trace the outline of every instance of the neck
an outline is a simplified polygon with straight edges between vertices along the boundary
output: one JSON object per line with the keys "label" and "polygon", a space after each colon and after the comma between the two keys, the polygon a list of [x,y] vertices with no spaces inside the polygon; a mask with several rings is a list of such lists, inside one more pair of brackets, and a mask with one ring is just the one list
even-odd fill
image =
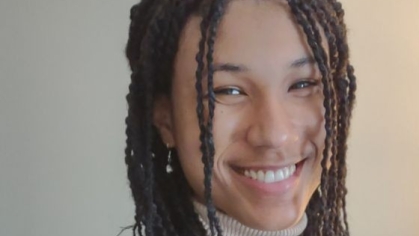
{"label": "neck", "polygon": [[[305,229],[307,225],[307,217],[305,213],[300,221],[292,227],[287,229],[276,231],[266,231],[254,229],[247,227],[231,217],[217,211],[216,214],[219,220],[220,225],[222,229],[224,236],[298,236],[302,234]],[[208,233],[210,236],[209,223],[206,206],[194,201],[194,205],[197,212],[200,217],[200,219]]]}

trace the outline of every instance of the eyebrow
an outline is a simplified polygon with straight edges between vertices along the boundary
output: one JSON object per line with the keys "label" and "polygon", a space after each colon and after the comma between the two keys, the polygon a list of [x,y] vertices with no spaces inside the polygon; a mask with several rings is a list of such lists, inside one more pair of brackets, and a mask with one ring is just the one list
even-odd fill
{"label": "eyebrow", "polygon": [[249,70],[246,66],[242,65],[240,65],[229,63],[220,63],[218,64],[214,64],[214,72],[220,71],[229,72],[244,72]]}
{"label": "eyebrow", "polygon": [[315,59],[312,57],[305,57],[298,59],[291,63],[290,68],[298,68],[302,67],[306,65],[312,64],[316,64],[317,63]]}

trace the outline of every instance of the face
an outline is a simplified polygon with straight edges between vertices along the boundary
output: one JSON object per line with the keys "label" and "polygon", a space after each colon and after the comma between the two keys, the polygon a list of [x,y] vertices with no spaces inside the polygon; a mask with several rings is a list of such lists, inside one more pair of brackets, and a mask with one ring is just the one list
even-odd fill
{"label": "face", "polygon": [[[217,69],[214,75],[214,90],[216,94],[216,103],[213,131],[215,151],[213,173],[213,199],[217,209],[250,227],[265,230],[278,230],[290,227],[301,219],[310,198],[320,182],[321,168],[320,164],[325,141],[323,99],[320,73],[314,61],[304,34],[294,21],[286,4],[276,1],[265,1],[244,0],[231,2],[220,25],[215,45],[214,64]],[[185,175],[194,192],[196,200],[204,203],[204,176],[201,158],[198,121],[196,111],[195,71],[197,67],[195,56],[198,51],[197,45],[201,37],[199,29],[200,18],[192,17],[184,29],[174,67],[172,94],[168,99],[161,98],[156,104],[154,115],[155,124],[159,129],[163,141],[176,148]]]}

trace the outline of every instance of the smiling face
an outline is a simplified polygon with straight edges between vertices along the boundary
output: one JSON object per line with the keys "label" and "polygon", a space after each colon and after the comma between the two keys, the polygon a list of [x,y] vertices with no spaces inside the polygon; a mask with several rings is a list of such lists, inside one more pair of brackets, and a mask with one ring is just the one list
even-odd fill
{"label": "smiling face", "polygon": [[[265,1],[243,0],[231,2],[220,25],[215,45],[214,64],[217,70],[214,75],[214,89],[216,96],[216,104],[213,130],[215,151],[213,173],[213,198],[216,208],[252,228],[267,230],[278,230],[290,227],[300,220],[311,197],[320,182],[321,167],[320,163],[325,140],[323,99],[321,77],[302,31],[294,21],[286,5],[277,1]],[[200,18],[192,17],[185,27],[174,67],[173,85],[171,97],[167,100],[161,99],[156,103],[154,117],[157,126],[164,142],[176,148],[182,168],[197,200],[204,203],[204,177],[199,138],[200,133],[196,111],[196,99],[195,80],[197,46],[201,37],[199,29]]]}

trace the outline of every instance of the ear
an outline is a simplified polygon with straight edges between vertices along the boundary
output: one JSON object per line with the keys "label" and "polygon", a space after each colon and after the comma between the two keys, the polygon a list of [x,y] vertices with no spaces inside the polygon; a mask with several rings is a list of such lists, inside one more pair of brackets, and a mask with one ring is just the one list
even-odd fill
{"label": "ear", "polygon": [[153,123],[156,127],[158,130],[163,143],[167,145],[169,145],[169,147],[173,147],[175,146],[173,130],[172,111],[172,109],[170,101],[168,97],[166,96],[158,96],[154,102],[153,113]]}

